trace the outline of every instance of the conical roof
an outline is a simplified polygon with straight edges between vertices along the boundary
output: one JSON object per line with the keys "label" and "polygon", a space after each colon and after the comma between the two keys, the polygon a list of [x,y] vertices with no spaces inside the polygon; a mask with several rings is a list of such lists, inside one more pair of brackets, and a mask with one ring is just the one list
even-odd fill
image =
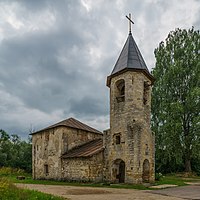
{"label": "conical roof", "polygon": [[125,68],[143,69],[148,71],[148,69],[143,58],[131,33],[129,33],[128,37],[125,44],[117,61],[111,74],[115,74],[115,73],[124,69]]}
{"label": "conical roof", "polygon": [[152,80],[153,78],[148,69],[145,62],[133,37],[131,33],[132,32],[130,32],[124,46],[116,63],[110,76],[108,76],[107,83],[108,87],[110,84],[110,79],[117,74],[123,71],[128,70],[130,70],[143,71],[148,77],[149,75]]}

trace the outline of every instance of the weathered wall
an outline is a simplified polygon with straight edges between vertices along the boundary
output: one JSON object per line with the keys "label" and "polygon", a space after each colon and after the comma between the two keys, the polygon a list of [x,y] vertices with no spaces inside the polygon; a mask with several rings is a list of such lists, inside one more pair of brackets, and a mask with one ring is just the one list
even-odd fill
{"label": "weathered wall", "polygon": [[[33,178],[38,179],[61,179],[61,161],[60,156],[65,152],[76,146],[80,145],[90,140],[91,140],[102,137],[102,135],[85,131],[67,127],[62,126],[62,127],[53,128],[48,130],[43,131],[32,135],[32,151],[33,159],[32,157],[33,173]],[[45,172],[45,165],[48,165],[48,173]]]}
{"label": "weathered wall", "polygon": [[103,181],[103,176],[102,172],[103,168],[103,152],[101,152],[97,154],[92,156],[93,157],[81,158],[74,158],[62,159],[62,180],[73,181],[101,182]]}
{"label": "weathered wall", "polygon": [[[104,168],[105,174],[107,180],[114,182],[118,181],[116,178],[114,166],[116,167],[116,163],[119,159],[125,162],[125,183],[141,183],[143,174],[143,163],[146,158],[149,162],[150,166],[150,172],[149,181],[152,182],[154,181],[154,137],[151,132],[150,127],[151,94],[151,87],[148,88],[144,95],[144,83],[147,82],[150,84],[151,82],[143,73],[128,71],[112,78],[110,88],[110,131],[104,132],[105,147],[105,157],[106,163]],[[125,80],[125,92],[124,101],[116,98],[118,93],[116,85],[117,81],[121,79]],[[116,135],[120,135],[121,139],[120,144],[116,144]],[[144,96],[146,100],[144,101]]]}

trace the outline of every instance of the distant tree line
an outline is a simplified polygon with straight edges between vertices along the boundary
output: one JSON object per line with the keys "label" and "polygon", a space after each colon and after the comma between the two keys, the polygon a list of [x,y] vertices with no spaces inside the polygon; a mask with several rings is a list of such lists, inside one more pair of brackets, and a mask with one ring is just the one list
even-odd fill
{"label": "distant tree line", "polygon": [[18,135],[14,134],[10,135],[3,130],[0,130],[0,167],[8,167],[24,169],[27,172],[31,172],[32,168],[32,147],[30,139],[27,141],[21,140],[21,139]]}

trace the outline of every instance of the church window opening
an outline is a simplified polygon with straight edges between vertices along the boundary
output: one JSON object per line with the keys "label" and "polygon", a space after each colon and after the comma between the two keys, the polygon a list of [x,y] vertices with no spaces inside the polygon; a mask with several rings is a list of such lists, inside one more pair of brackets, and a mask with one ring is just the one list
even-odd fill
{"label": "church window opening", "polygon": [[148,144],[146,144],[145,153],[145,155],[149,155],[149,149]]}
{"label": "church window opening", "polygon": [[49,172],[49,170],[48,165],[46,163],[44,166],[44,172],[47,176]]}
{"label": "church window opening", "polygon": [[123,102],[125,99],[125,82],[122,78],[120,81],[119,79],[116,83],[116,89],[115,93],[117,101],[118,102]]}
{"label": "church window opening", "polygon": [[146,80],[144,83],[143,97],[143,104],[146,105],[147,103],[149,92],[149,88],[150,86],[148,82]]}
{"label": "church window opening", "polygon": [[120,144],[121,143],[121,139],[120,135],[117,135],[116,138],[116,144]]}

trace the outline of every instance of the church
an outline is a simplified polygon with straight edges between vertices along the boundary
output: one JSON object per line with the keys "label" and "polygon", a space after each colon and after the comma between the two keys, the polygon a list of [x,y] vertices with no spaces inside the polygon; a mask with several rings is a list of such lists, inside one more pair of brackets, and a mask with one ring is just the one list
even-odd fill
{"label": "church", "polygon": [[[130,30],[126,41],[114,67],[111,73],[107,78],[106,84],[110,91],[110,129],[101,132],[73,118],[67,119],[31,134],[32,136],[32,171],[33,179],[50,179],[67,181],[90,182],[103,182],[116,183],[139,184],[146,182],[154,182],[155,178],[155,138],[150,128],[151,108],[151,88],[154,81],[154,77],[150,73],[135,41],[131,32],[131,25],[128,26]],[[129,15],[128,19],[132,22]]]}

